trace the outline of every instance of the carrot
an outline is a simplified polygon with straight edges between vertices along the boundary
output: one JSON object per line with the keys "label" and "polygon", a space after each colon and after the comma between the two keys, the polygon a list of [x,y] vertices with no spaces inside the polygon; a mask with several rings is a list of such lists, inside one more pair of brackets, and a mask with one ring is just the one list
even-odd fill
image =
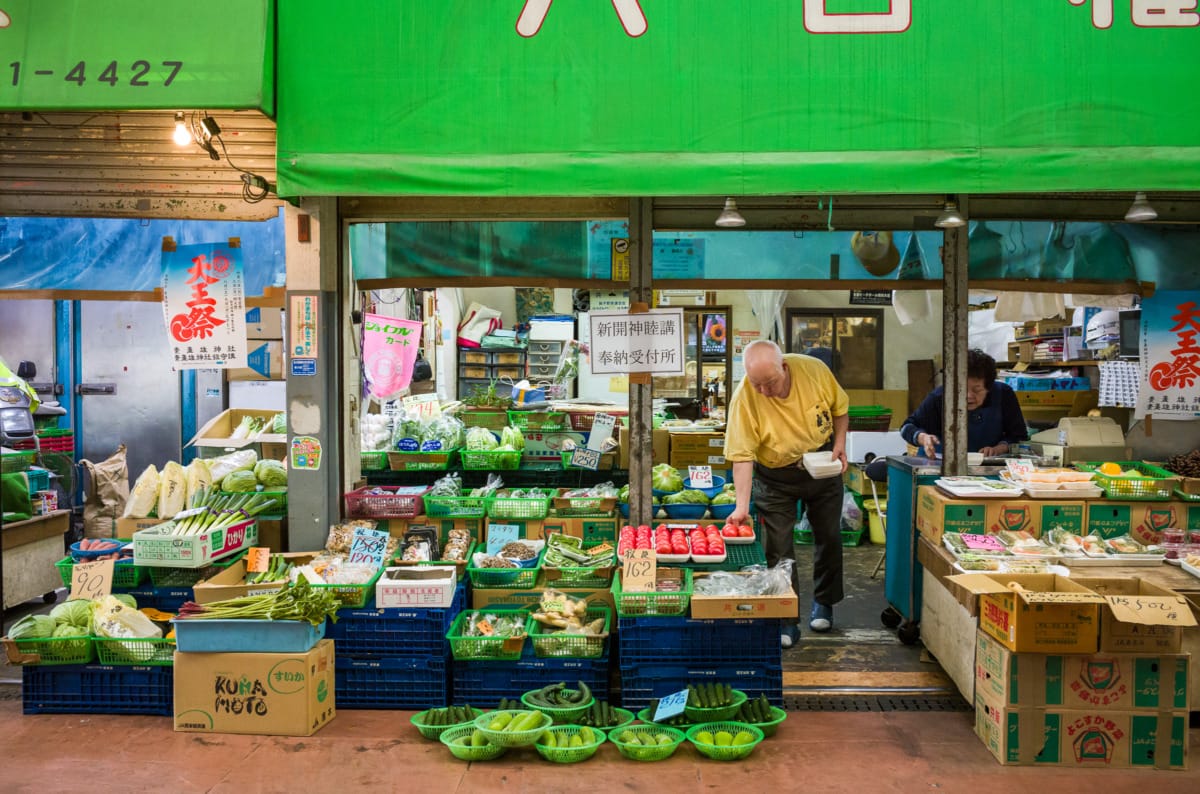
{"label": "carrot", "polygon": [[80,544],[80,550],[85,551],[90,550],[91,543],[91,539],[85,538]]}

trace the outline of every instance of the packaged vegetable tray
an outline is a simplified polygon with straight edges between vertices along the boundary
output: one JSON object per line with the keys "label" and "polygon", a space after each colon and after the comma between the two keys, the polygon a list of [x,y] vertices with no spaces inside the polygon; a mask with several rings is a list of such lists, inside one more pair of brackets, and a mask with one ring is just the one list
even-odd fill
{"label": "packaged vegetable tray", "polygon": [[[498,609],[483,609],[481,610],[465,610],[458,615],[446,636],[449,642],[453,658],[462,661],[481,660],[490,661],[514,661],[520,659],[529,630],[530,613],[526,610]],[[469,633],[469,621],[494,616],[498,619],[510,619],[521,624],[520,634],[500,636],[481,634],[474,635]]]}
{"label": "packaged vegetable tray", "polygon": [[605,644],[609,636],[612,616],[612,611],[606,607],[590,607],[582,621],[585,624],[598,619],[604,619],[603,627],[600,633],[592,634],[572,633],[545,625],[533,619],[530,624],[533,648],[536,656],[542,658],[601,658],[605,652]]}

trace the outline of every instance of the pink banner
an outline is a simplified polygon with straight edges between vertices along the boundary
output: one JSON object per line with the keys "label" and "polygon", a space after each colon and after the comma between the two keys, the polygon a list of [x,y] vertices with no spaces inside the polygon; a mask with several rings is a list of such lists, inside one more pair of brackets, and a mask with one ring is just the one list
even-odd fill
{"label": "pink banner", "polygon": [[374,314],[366,314],[364,323],[363,364],[372,396],[382,400],[395,398],[410,385],[420,343],[422,324],[418,321],[400,319]]}

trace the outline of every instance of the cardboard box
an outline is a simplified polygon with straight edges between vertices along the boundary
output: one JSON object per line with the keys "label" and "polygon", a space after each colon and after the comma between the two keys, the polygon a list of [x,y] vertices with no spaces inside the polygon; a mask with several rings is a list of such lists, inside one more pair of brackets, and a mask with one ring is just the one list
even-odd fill
{"label": "cardboard box", "polygon": [[1107,602],[1101,610],[1100,637],[1100,651],[1112,653],[1143,653],[1172,654],[1181,652],[1184,628],[1197,626],[1197,622],[1186,599],[1175,591],[1138,579],[1126,577],[1081,576],[1073,576],[1075,582],[1105,597]]}
{"label": "cardboard box", "polygon": [[195,535],[185,536],[162,534],[157,527],[136,531],[133,536],[134,565],[182,568],[199,568],[249,547],[257,544],[258,537],[257,522],[249,521],[226,529],[209,530]]}
{"label": "cardboard box", "polygon": [[1093,401],[1095,392],[1087,390],[1041,390],[1037,391],[1016,391],[1019,405],[1023,407],[1029,406],[1036,407],[1052,406],[1062,408],[1071,408],[1077,400],[1086,399],[1086,395],[1093,395]]}
{"label": "cardboard box", "polygon": [[174,659],[174,727],[176,731],[265,735],[310,736],[335,717],[334,644],[332,640],[323,640],[307,652],[295,654],[261,653],[176,653]]}
{"label": "cardboard box", "polygon": [[456,566],[389,567],[376,582],[375,604],[379,608],[406,607],[447,608],[452,604],[457,583]]}
{"label": "cardboard box", "polygon": [[277,553],[285,551],[288,545],[287,530],[287,524],[286,519],[278,520],[270,520],[258,519],[258,545],[266,547]]}
{"label": "cardboard box", "polygon": [[[662,428],[656,428],[651,431],[652,447],[652,464],[668,462],[670,451],[670,436],[667,430]],[[631,445],[629,428],[624,425],[618,425],[618,440],[620,446],[618,468],[627,470],[630,466],[630,453]]]}
{"label": "cardboard box", "polygon": [[525,447],[522,456],[524,460],[547,461],[561,462],[561,453],[565,442],[570,440],[580,447],[586,446],[588,434],[569,430],[548,432],[528,432],[524,433]]}
{"label": "cardboard box", "polygon": [[[930,654],[934,656],[944,672],[952,679],[968,704],[974,702],[975,652],[974,638],[978,630],[978,618],[954,598],[945,581],[937,579],[927,567],[922,575],[921,641]],[[928,544],[927,540],[923,538],[919,542]]]}
{"label": "cardboard box", "polygon": [[190,441],[188,445],[203,448],[213,448],[222,449],[231,448],[240,449],[256,443],[265,444],[269,443],[286,445],[287,440],[286,434],[263,433],[251,438],[237,439],[230,437],[245,416],[250,416],[265,419],[269,430],[271,421],[279,412],[259,409],[228,409],[219,414],[203,426]]}
{"label": "cardboard box", "polygon": [[[957,576],[960,572],[953,567],[956,559],[952,553],[942,545],[933,543],[929,538],[922,536],[917,540],[917,559],[925,571],[932,574],[956,602],[966,610],[969,616],[978,617],[978,596],[973,592],[952,581],[952,577]],[[974,646],[971,639],[972,656]]]}
{"label": "cardboard box", "polygon": [[975,731],[990,751],[1003,765],[1067,766],[1081,768],[1123,769],[1132,768],[1187,769],[1188,715],[1186,711],[1151,713],[1045,709],[1002,709],[986,703],[977,697]]}
{"label": "cardboard box", "polygon": [[247,353],[247,368],[230,368],[226,370],[226,380],[233,381],[279,380],[284,378],[284,368],[286,361],[284,343],[279,340],[267,341],[251,339]]}
{"label": "cardboard box", "polygon": [[672,467],[686,471],[689,466],[699,466],[706,465],[712,467],[715,474],[724,476],[727,469],[731,468],[723,454],[717,454],[704,451],[694,451],[682,452],[672,451],[667,460]]}
{"label": "cardboard box", "polygon": [[167,519],[146,517],[148,518],[121,518],[115,519],[115,532],[114,537],[126,539],[132,538],[135,532],[153,527],[165,522]]}
{"label": "cardboard box", "polygon": [[[691,617],[710,619],[741,619],[796,618],[798,614],[798,598],[794,592],[783,596],[713,596],[694,594],[691,600]],[[711,574],[697,571],[694,575],[694,582],[698,583]]]}
{"label": "cardboard box", "polygon": [[1086,534],[1096,534],[1105,539],[1129,533],[1142,544],[1154,544],[1158,542],[1161,529],[1170,527],[1183,528],[1188,520],[1187,504],[1177,501],[1113,501],[1102,499],[1088,502],[1086,529]]}
{"label": "cardboard box", "polygon": [[1098,649],[1099,613],[1104,598],[1065,576],[1050,574],[1033,574],[1023,575],[992,573],[977,574],[951,576],[949,581],[956,582],[979,596],[980,629],[999,640],[1008,649],[1024,653],[1093,654]]}
{"label": "cardboard box", "polygon": [[977,698],[998,708],[1066,708],[1105,711],[1159,711],[1188,710],[1188,657],[1184,655],[1115,654],[1071,655],[1015,654],[982,631],[977,634],[975,662],[975,690]]}
{"label": "cardboard box", "polygon": [[984,534],[996,534],[1003,530],[1026,530],[1039,537],[1049,529],[1059,527],[1077,534],[1084,534],[1087,503],[1081,500],[1069,501],[1034,500],[1018,498],[965,499],[949,496],[933,486],[921,486],[918,490],[916,514],[916,521],[919,532],[939,544],[945,531]]}
{"label": "cardboard box", "polygon": [[282,308],[274,308],[256,307],[247,310],[245,317],[246,332],[248,340],[283,340],[284,319]]}
{"label": "cardboard box", "polygon": [[403,538],[408,529],[432,527],[438,531],[439,544],[444,544],[448,538],[449,531],[453,529],[464,529],[470,533],[473,541],[477,542],[483,539],[485,518],[432,518],[422,515],[411,519],[391,519],[381,520],[380,527],[386,526],[391,537]]}
{"label": "cardboard box", "polygon": [[[872,481],[865,475],[865,466],[861,464],[850,463],[843,475],[844,484],[849,490],[869,498],[873,498],[872,489]],[[886,499],[887,491],[887,482],[874,483],[875,491],[881,499]]]}
{"label": "cardboard box", "polygon": [[[225,568],[207,579],[197,582],[192,589],[193,598],[199,605],[229,599],[275,592],[283,587],[283,581],[245,584],[247,560],[243,558],[235,561]],[[308,562],[315,556],[317,552],[289,552],[282,555],[295,565],[301,565]]]}
{"label": "cardboard box", "polygon": [[1183,517],[1181,522],[1181,526],[1189,530],[1200,530],[1200,504],[1188,503],[1180,503]]}
{"label": "cardboard box", "polygon": [[[537,605],[547,587],[555,587],[557,583],[549,581],[541,573],[534,588],[529,590],[485,588],[471,587],[471,609],[496,608],[527,608]],[[606,606],[614,611],[615,621],[615,604],[610,588],[592,589],[567,589],[557,588],[572,598],[585,600],[597,606]]]}

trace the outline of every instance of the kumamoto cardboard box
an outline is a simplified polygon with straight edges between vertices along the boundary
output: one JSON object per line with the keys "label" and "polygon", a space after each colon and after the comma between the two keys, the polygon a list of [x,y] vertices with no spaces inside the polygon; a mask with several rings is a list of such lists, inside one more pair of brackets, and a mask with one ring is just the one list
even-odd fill
{"label": "kumamoto cardboard box", "polygon": [[1069,655],[1018,654],[1011,651],[983,631],[977,633],[975,664],[975,690],[977,697],[998,708],[1050,707],[1110,711],[1160,711],[1187,710],[1189,701],[1188,680],[1189,656],[1176,654],[1115,654]]}
{"label": "kumamoto cardboard box", "polygon": [[725,437],[723,432],[669,432],[670,449],[668,461],[672,467],[681,468],[694,465],[706,465],[718,468],[726,468],[727,464],[724,454]]}
{"label": "kumamoto cardboard box", "polygon": [[1151,768],[1181,770],[1187,769],[1188,737],[1188,713],[1184,711],[1149,713],[1086,710],[997,708],[977,696],[975,730],[990,752],[1004,765],[1064,766],[1101,769]]}
{"label": "kumamoto cardboard box", "polygon": [[966,499],[949,496],[933,486],[922,486],[918,489],[916,521],[919,532],[939,544],[944,532],[956,532],[982,534],[996,534],[1004,530],[1027,531],[1038,537],[1050,529],[1059,528],[1083,535],[1088,504],[1083,501],[1057,501],[1018,499]]}
{"label": "kumamoto cardboard box", "polygon": [[1098,649],[1099,611],[1105,599],[1067,577],[1053,574],[990,574],[964,574],[948,578],[979,596],[980,630],[994,637],[1010,650],[1025,653],[1092,654]]}
{"label": "kumamoto cardboard box", "polygon": [[[709,596],[697,594],[692,596],[690,609],[692,618],[718,619],[777,618],[795,618],[798,614],[798,597],[789,590],[788,595],[776,596]],[[711,574],[705,573],[695,573],[697,583]]]}
{"label": "kumamoto cardboard box", "polygon": [[[652,446],[652,463],[656,464],[668,462],[670,451],[670,435],[666,429],[659,428],[651,430]],[[617,436],[620,445],[618,467],[622,469],[629,469],[630,453],[631,445],[629,428],[620,424],[617,429]]]}
{"label": "kumamoto cardboard box", "polygon": [[176,731],[265,735],[310,736],[335,717],[334,644],[332,640],[323,640],[306,653],[176,653],[174,659],[174,727]]}
{"label": "kumamoto cardboard box", "polygon": [[1100,641],[1099,647],[1102,652],[1172,654],[1181,652],[1184,629],[1198,625],[1186,598],[1174,591],[1139,579],[1124,577],[1073,576],[1075,582],[1105,597],[1107,603],[1101,608]]}
{"label": "kumamoto cardboard box", "polygon": [[1096,534],[1105,539],[1131,533],[1134,539],[1144,544],[1158,544],[1160,530],[1171,527],[1184,528],[1188,519],[1185,503],[1174,501],[1111,501],[1104,499],[1088,502],[1086,534]]}

